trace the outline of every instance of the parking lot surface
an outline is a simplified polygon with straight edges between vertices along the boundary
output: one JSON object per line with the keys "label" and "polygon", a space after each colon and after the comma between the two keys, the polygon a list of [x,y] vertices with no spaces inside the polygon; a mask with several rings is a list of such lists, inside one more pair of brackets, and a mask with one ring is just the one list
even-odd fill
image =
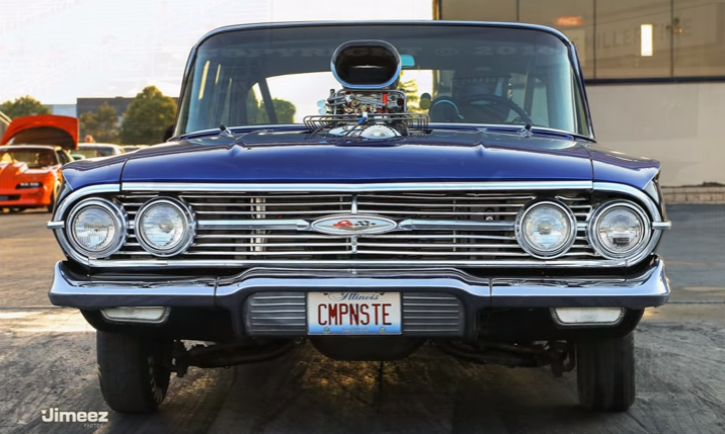
{"label": "parking lot surface", "polygon": [[666,259],[674,291],[669,305],[648,311],[636,333],[637,359],[637,402],[627,414],[594,414],[577,407],[575,372],[555,379],[547,369],[515,369],[460,362],[428,346],[404,361],[393,362],[337,362],[325,358],[308,345],[275,361],[226,369],[204,370],[192,368],[186,378],[173,378],[167,399],[156,415],[130,416],[110,413],[108,422],[88,423],[43,422],[42,411],[109,411],[100,394],[95,371],[95,334],[76,311],[52,306],[47,298],[54,262],[64,257],[45,225],[50,215],[38,211],[0,217],[0,433],[253,433],[257,434],[334,433],[571,433],[584,434],[607,433],[694,433],[725,434],[725,219],[725,206],[670,206],[667,212],[675,227],[665,235],[659,253]]}

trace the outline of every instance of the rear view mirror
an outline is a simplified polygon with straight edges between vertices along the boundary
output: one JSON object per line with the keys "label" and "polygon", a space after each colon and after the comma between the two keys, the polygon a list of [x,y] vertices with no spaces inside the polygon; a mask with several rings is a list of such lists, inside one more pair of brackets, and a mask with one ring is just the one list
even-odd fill
{"label": "rear view mirror", "polygon": [[402,54],[400,55],[402,67],[403,69],[407,69],[415,67],[415,60],[413,56],[411,55],[406,54]]}

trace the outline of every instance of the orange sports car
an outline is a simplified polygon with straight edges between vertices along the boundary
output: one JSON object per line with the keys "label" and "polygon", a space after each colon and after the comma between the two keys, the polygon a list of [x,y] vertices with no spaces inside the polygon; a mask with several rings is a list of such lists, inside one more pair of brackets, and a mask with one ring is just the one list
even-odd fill
{"label": "orange sports car", "polygon": [[34,115],[14,118],[0,140],[0,178],[0,208],[8,209],[12,212],[18,212],[28,208],[45,208],[51,213],[62,181],[61,166],[73,160],[68,151],[77,149],[78,139],[78,120],[73,117],[54,115]]}

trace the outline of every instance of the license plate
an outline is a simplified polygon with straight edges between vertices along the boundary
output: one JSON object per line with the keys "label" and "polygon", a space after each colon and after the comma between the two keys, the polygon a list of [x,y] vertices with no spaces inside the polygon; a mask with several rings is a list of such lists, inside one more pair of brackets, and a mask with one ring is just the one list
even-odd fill
{"label": "license plate", "polygon": [[362,292],[310,292],[307,297],[307,308],[308,334],[313,335],[388,335],[401,334],[401,308],[400,293],[392,292],[384,293]]}

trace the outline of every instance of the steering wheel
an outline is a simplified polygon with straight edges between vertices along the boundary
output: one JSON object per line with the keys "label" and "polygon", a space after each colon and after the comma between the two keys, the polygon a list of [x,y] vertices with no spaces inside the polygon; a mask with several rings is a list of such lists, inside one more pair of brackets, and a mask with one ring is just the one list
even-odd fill
{"label": "steering wheel", "polygon": [[491,114],[495,114],[490,107],[476,105],[471,103],[478,101],[483,101],[481,100],[489,101],[495,104],[500,104],[505,106],[519,115],[522,121],[533,126],[533,121],[527,112],[513,101],[503,97],[491,94],[472,94],[461,98],[459,98],[461,105],[466,104],[466,106],[471,107],[479,111]]}

